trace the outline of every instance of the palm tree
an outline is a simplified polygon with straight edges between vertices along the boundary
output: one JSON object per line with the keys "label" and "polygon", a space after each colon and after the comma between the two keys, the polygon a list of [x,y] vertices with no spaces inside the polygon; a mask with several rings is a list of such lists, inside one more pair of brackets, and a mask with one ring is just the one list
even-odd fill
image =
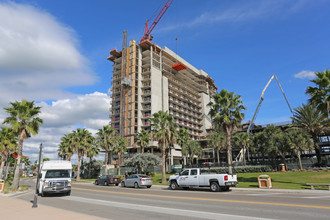
{"label": "palm tree", "polygon": [[86,154],[89,159],[89,178],[91,178],[91,167],[93,158],[99,154],[99,149],[96,144],[94,140],[94,143],[92,145],[91,144],[87,150]]}
{"label": "palm tree", "polygon": [[115,130],[111,127],[108,125],[104,126],[103,127],[103,128],[98,130],[97,134],[96,134],[97,136],[96,140],[99,147],[105,151],[105,171],[107,175],[108,168],[109,152],[112,152],[113,142],[113,140],[112,139],[115,133]]}
{"label": "palm tree", "polygon": [[[181,128],[181,130],[180,128],[177,134],[177,142],[181,147],[182,150],[184,144],[185,144],[191,139],[191,135],[190,134],[185,128]],[[184,161],[184,157],[183,153],[182,156],[182,161]],[[183,163],[182,165],[184,165],[184,162]]]}
{"label": "palm tree", "polygon": [[2,179],[3,169],[4,171],[4,165],[7,159],[9,154],[14,152],[17,145],[17,140],[16,140],[12,130],[11,128],[3,127],[2,127],[0,131],[0,152],[1,160],[0,175],[0,179]]}
{"label": "palm tree", "polygon": [[118,175],[120,175],[120,167],[122,163],[121,158],[123,154],[127,149],[127,142],[123,137],[115,136],[114,141],[113,151],[118,154]]}
{"label": "palm tree", "polygon": [[193,164],[193,160],[195,156],[201,156],[202,154],[202,149],[199,142],[194,140],[190,140],[184,144],[182,150],[183,155],[188,156],[190,160],[189,165],[191,166]]}
{"label": "palm tree", "polygon": [[235,95],[234,92],[229,92],[224,89],[218,93],[214,94],[213,97],[214,102],[212,101],[207,105],[211,108],[209,114],[213,121],[213,123],[216,129],[220,129],[221,128],[225,131],[226,135],[227,149],[227,157],[229,169],[229,174],[232,174],[232,155],[231,136],[234,131],[244,118],[244,114],[240,112],[247,109],[243,105],[240,95]]}
{"label": "palm tree", "polygon": [[318,142],[318,137],[323,134],[324,134],[327,129],[329,129],[329,122],[330,122],[327,116],[320,111],[320,109],[317,109],[315,105],[308,104],[306,105],[302,104],[304,105],[298,107],[294,109],[293,117],[291,117],[292,121],[293,124],[305,131],[311,136],[314,144],[314,147],[316,154],[318,162],[318,166],[322,166],[322,161],[320,149]]}
{"label": "palm tree", "polygon": [[20,180],[19,170],[21,159],[23,148],[23,142],[27,139],[32,135],[36,135],[39,131],[39,129],[43,121],[41,118],[37,117],[40,112],[41,107],[35,106],[34,101],[30,102],[26,100],[22,100],[22,102],[18,102],[18,101],[10,103],[11,107],[5,108],[4,109],[10,116],[4,120],[3,124],[9,124],[14,132],[18,134],[18,154],[16,167],[14,175],[14,179],[12,184],[12,188],[18,189],[19,185],[19,178]]}
{"label": "palm tree", "polygon": [[329,116],[330,110],[330,70],[326,70],[323,72],[314,72],[317,77],[315,80],[309,80],[317,85],[314,87],[311,86],[307,87],[306,92],[311,98],[309,99],[309,103],[311,104],[315,104],[319,110],[328,116]]}
{"label": "palm tree", "polygon": [[213,131],[210,135],[208,142],[209,145],[216,150],[218,163],[218,166],[220,166],[220,150],[224,149],[226,145],[226,138],[224,133],[222,132],[217,132]]}
{"label": "palm tree", "polygon": [[309,137],[304,131],[295,129],[291,129],[286,133],[287,137],[288,143],[290,147],[295,153],[298,159],[300,170],[302,170],[303,169],[301,159],[301,151],[311,150],[313,146],[311,142]]}
{"label": "palm tree", "polygon": [[157,111],[159,112],[154,113],[152,118],[150,119],[152,123],[152,127],[154,134],[155,138],[157,139],[159,144],[162,144],[162,183],[166,183],[166,171],[165,167],[166,163],[166,149],[171,141],[174,141],[176,136],[176,124],[175,124],[173,116],[168,114],[168,112],[161,111]]}
{"label": "palm tree", "polygon": [[250,147],[251,143],[251,139],[249,134],[245,132],[237,132],[239,133],[235,133],[234,137],[233,135],[233,140],[236,146],[242,147],[243,164],[245,167],[246,163],[245,154],[247,150]]}
{"label": "palm tree", "polygon": [[88,147],[92,144],[93,138],[92,140],[92,135],[89,131],[84,128],[84,129],[79,128],[75,131],[73,131],[73,133],[72,137],[75,149],[75,150],[78,154],[78,158],[77,177],[78,182],[80,179],[80,174],[81,166],[83,163],[85,153],[86,154]]}
{"label": "palm tree", "polygon": [[148,146],[149,145],[150,137],[149,132],[143,129],[141,131],[136,134],[136,139],[138,144],[140,145],[141,149],[141,153],[144,153],[144,148]]}
{"label": "palm tree", "polygon": [[73,133],[71,133],[64,135],[61,139],[61,141],[59,145],[58,154],[58,156],[64,160],[66,160],[71,161],[71,158],[73,154],[74,150],[74,146],[73,139],[72,137]]}

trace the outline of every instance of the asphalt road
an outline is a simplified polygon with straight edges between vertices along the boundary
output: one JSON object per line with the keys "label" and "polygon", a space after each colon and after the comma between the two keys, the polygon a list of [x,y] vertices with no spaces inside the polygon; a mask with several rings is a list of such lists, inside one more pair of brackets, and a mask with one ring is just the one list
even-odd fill
{"label": "asphalt road", "polygon": [[[329,219],[330,213],[330,191],[322,190],[311,191],[273,190],[251,190],[235,188],[232,191],[212,193],[208,189],[178,190],[174,191],[170,190],[165,186],[154,186],[150,189],[144,188],[137,189],[112,186],[96,186],[92,184],[86,184],[74,183],[71,196],[60,196],[38,197],[38,203],[49,206],[93,216],[109,219],[224,219],[228,220],[235,219],[295,219],[300,220],[321,219]],[[31,191],[23,194],[15,195],[13,197],[27,201],[33,200],[33,192]],[[24,180],[31,184],[32,180]]]}

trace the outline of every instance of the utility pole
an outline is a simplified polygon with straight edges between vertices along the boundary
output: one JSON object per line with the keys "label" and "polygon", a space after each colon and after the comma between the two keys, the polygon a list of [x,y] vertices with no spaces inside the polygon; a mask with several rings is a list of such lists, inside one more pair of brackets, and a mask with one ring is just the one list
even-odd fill
{"label": "utility pole", "polygon": [[35,191],[33,204],[32,208],[36,208],[38,207],[37,203],[38,193],[38,186],[40,178],[40,168],[41,164],[42,148],[42,143],[40,143],[39,161],[38,168],[37,178],[36,187]]}

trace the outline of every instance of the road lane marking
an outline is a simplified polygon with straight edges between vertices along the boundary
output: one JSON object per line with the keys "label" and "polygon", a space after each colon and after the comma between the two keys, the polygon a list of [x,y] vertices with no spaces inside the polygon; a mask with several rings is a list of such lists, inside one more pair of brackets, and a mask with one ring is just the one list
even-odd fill
{"label": "road lane marking", "polygon": [[188,197],[172,196],[158,195],[146,194],[136,193],[116,192],[109,191],[103,190],[88,189],[82,188],[73,187],[73,189],[89,191],[100,192],[115,194],[130,195],[142,196],[149,197],[168,198],[181,199],[190,200],[209,201],[220,202],[237,203],[250,204],[269,205],[281,206],[296,207],[312,208],[323,209],[329,209],[330,211],[330,206],[320,206],[308,205],[294,204],[276,203],[264,202],[244,201],[235,200],[215,199],[202,198]]}
{"label": "road lane marking", "polygon": [[72,201],[81,202],[98,205],[108,206],[125,209],[131,209],[141,211],[151,212],[169,215],[189,217],[199,218],[206,219],[212,219],[216,220],[225,218],[229,220],[253,220],[257,219],[264,220],[271,220],[267,218],[249,217],[245,216],[226,214],[207,212],[191,210],[171,208],[168,208],[156,206],[143,205],[131,203],[114,202],[106,200],[91,199],[83,197],[69,196],[71,197],[64,197],[63,199]]}

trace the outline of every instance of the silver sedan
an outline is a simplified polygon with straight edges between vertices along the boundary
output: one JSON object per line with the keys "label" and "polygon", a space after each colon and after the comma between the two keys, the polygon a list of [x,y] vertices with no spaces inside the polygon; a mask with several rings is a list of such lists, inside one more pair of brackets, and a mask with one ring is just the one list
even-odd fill
{"label": "silver sedan", "polygon": [[133,174],[129,176],[128,175],[127,179],[122,180],[121,185],[123,187],[131,187],[138,188],[142,186],[147,186],[145,187],[150,188],[152,186],[153,182],[152,178],[148,177],[147,175],[139,174]]}

